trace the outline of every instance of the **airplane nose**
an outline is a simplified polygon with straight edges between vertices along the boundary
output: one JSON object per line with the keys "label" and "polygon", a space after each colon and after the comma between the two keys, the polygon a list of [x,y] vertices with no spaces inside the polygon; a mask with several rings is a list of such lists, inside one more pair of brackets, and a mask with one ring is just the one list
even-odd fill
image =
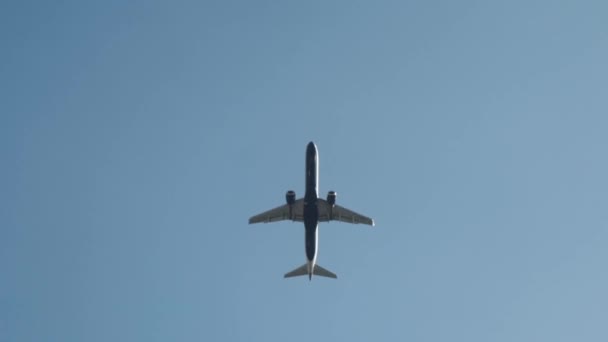
{"label": "airplane nose", "polygon": [[317,154],[316,153],[316,145],[311,140],[307,146],[307,155]]}

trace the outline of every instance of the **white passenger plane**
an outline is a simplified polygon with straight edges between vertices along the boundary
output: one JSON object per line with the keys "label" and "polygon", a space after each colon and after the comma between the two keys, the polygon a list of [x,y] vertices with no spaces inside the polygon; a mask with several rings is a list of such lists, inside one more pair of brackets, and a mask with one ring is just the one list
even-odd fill
{"label": "white passenger plane", "polygon": [[337,278],[336,274],[329,271],[316,264],[318,232],[318,222],[324,222],[334,220],[356,224],[360,223],[375,226],[372,219],[335,204],[337,195],[335,191],[328,191],[327,200],[318,197],[318,158],[317,149],[314,143],[310,142],[307,146],[306,155],[306,171],[305,194],[304,198],[296,199],[294,190],[286,191],[286,204],[254,216],[249,219],[250,224],[263,222],[265,223],[286,220],[304,222],[305,230],[305,247],[307,262],[303,265],[285,274],[284,278],[306,275],[311,279],[315,275],[332,278]]}

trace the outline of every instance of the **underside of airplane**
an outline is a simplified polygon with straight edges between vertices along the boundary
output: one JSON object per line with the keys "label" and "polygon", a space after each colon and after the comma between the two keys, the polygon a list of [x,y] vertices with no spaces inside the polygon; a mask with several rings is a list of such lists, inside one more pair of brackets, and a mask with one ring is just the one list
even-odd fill
{"label": "underside of airplane", "polygon": [[336,274],[316,264],[318,236],[318,222],[338,221],[355,224],[362,224],[374,226],[374,221],[370,218],[336,204],[337,195],[336,191],[329,191],[325,200],[318,197],[318,154],[316,145],[311,141],[307,146],[306,153],[306,171],[305,194],[303,198],[296,199],[296,193],[292,190],[287,191],[285,199],[287,203],[251,217],[248,223],[266,223],[287,220],[303,222],[305,229],[305,247],[307,262],[303,265],[285,274],[285,278],[308,275],[310,281],[313,275],[331,278],[337,278]]}

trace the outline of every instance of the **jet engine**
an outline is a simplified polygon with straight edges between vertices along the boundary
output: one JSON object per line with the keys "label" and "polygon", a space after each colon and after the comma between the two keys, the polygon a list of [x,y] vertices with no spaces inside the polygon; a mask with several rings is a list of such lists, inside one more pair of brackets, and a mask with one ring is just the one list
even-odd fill
{"label": "jet engine", "polygon": [[286,201],[288,205],[292,205],[295,204],[296,196],[295,191],[291,190],[288,190],[286,194]]}
{"label": "jet engine", "polygon": [[337,193],[334,191],[329,191],[327,195],[327,202],[332,206],[334,206],[336,201]]}

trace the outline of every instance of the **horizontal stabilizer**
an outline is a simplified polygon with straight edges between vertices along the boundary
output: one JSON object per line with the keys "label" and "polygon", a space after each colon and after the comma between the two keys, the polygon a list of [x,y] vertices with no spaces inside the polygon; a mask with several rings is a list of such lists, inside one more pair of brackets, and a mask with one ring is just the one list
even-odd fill
{"label": "horizontal stabilizer", "polygon": [[[305,264],[289,272],[284,275],[284,278],[296,277],[297,276],[309,275],[308,270],[308,264]],[[337,275],[326,269],[318,265],[314,265],[313,275],[337,279]]]}
{"label": "horizontal stabilizer", "polygon": [[337,275],[325,269],[318,265],[315,265],[313,273],[315,275],[336,279],[337,277]]}
{"label": "horizontal stabilizer", "polygon": [[307,264],[305,264],[289,272],[284,275],[284,278],[296,277],[297,276],[307,275],[308,273],[308,269]]}

